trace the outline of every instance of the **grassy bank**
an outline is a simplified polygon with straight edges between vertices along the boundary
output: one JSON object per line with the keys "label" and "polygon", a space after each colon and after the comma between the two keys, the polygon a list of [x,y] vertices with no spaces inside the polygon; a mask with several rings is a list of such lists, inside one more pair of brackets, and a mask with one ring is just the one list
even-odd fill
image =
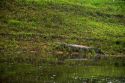
{"label": "grassy bank", "polygon": [[[51,79],[49,74],[53,74],[53,72],[61,74],[66,72],[69,76],[73,76],[72,73],[77,70],[73,69],[73,72],[68,73],[68,70],[62,72],[58,70],[60,64],[63,64],[62,70],[68,69],[67,66],[75,65],[74,66],[79,64],[83,66],[93,66],[87,69],[91,71],[89,74],[83,73],[84,71],[79,71],[85,67],[79,67],[77,72],[79,77],[85,77],[84,75],[89,78],[93,75],[99,77],[99,76],[120,77],[124,77],[124,69],[125,63],[124,59],[125,55],[125,14],[124,16],[125,10],[125,0],[115,0],[113,3],[113,0],[55,0],[57,1],[51,0],[15,0],[8,2],[11,0],[1,0],[0,3],[0,61],[0,80],[4,81],[7,79],[12,82],[12,79],[26,81],[26,82],[34,78],[35,80],[31,82],[37,82],[37,81],[41,75],[37,75],[39,70],[40,71],[43,73],[47,69],[46,73],[47,76],[41,80],[47,80]],[[106,60],[101,60],[97,62],[93,61],[80,62],[68,61],[62,60],[65,62],[60,62],[60,58],[67,59],[67,56],[62,54],[58,56],[57,54],[63,53],[56,47],[59,47],[59,43],[78,44],[98,48],[102,50],[105,54],[110,57]],[[62,79],[62,83],[65,76],[60,75],[60,78],[56,79],[58,80]],[[40,64],[43,67],[47,67],[40,70],[39,69]],[[103,72],[106,68],[103,67],[108,66],[106,73]],[[54,68],[49,65],[59,65]],[[100,66],[103,66],[102,68],[103,71],[101,72]],[[107,73],[115,71],[110,75]],[[97,68],[99,72],[94,72]],[[27,75],[26,80],[23,76]],[[107,70],[111,68],[113,70]],[[55,72],[54,69],[58,69]],[[51,68],[53,70],[51,73]],[[17,77],[21,75],[22,77]],[[82,76],[80,73],[82,72]],[[116,70],[119,69],[119,71]],[[70,82],[73,83],[73,81]],[[71,77],[66,77],[69,78]]]}
{"label": "grassy bank", "polygon": [[0,19],[1,17],[0,24],[1,22],[0,29],[0,36],[1,40],[0,44],[1,54],[1,59],[7,59],[11,58],[26,59],[30,59],[40,57],[44,58],[50,56],[55,56],[54,52],[59,50],[55,48],[58,46],[58,43],[68,43],[77,44],[94,47],[99,48],[104,51],[104,53],[108,55],[123,56],[125,55],[125,26],[124,5],[125,1],[114,1],[116,2],[99,0],[91,1],[75,1],[77,0],[70,1],[60,0],[54,1],[40,0],[34,1],[30,0],[26,0],[22,1],[23,0],[18,0],[11,3],[2,3],[3,5],[1,8],[2,14],[1,12]]}

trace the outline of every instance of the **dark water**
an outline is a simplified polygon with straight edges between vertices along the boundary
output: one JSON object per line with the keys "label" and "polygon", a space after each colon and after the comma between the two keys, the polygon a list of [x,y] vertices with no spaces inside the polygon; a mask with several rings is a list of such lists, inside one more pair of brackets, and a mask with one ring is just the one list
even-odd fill
{"label": "dark water", "polygon": [[41,72],[41,76],[40,79],[42,79],[44,83],[125,83],[125,67],[121,67],[105,66],[78,66],[56,65],[52,65],[50,66],[45,66],[44,68],[41,66],[39,66],[39,72],[40,70],[39,75]]}
{"label": "dark water", "polygon": [[44,83],[125,83],[125,79],[119,78],[102,78],[98,79],[100,78],[94,78],[88,79],[82,78],[84,79],[78,79],[72,80],[68,80],[61,82],[51,81],[53,80],[49,81],[44,81]]}
{"label": "dark water", "polygon": [[[125,83],[125,66],[120,62],[122,61],[117,61],[117,65],[116,62],[113,66],[114,61],[112,61],[111,66],[108,61],[107,63],[101,60],[101,62],[93,62],[93,63],[89,61],[90,62],[81,61],[81,60],[77,62],[78,61],[73,61],[69,60],[71,61],[66,61],[65,64],[60,64],[56,62],[57,63],[45,63],[38,65],[22,63],[15,63],[11,64],[5,63],[0,64],[0,82],[2,79],[2,83]],[[85,63],[82,63],[83,62]],[[104,63],[106,64],[103,64]]]}

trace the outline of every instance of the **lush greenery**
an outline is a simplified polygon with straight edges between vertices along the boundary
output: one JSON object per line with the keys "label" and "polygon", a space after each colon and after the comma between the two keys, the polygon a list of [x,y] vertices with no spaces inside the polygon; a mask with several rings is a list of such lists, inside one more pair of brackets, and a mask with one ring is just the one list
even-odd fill
{"label": "lush greenery", "polygon": [[[67,68],[67,65],[71,65],[78,64],[78,62],[74,62],[60,61],[60,57],[66,59],[67,57],[65,54],[68,52],[63,52],[58,49],[60,43],[78,44],[88,46],[99,48],[107,55],[110,56],[108,60],[101,61],[94,63],[90,61],[82,63],[86,65],[94,66],[92,65],[98,65],[97,67],[87,68],[91,71],[96,71],[97,68],[99,72],[94,73],[92,72],[82,75],[79,75],[79,77],[84,77],[84,75],[89,78],[93,75],[98,76],[109,76],[108,73],[112,71],[108,70],[111,67],[108,67],[106,73],[102,72],[98,67],[104,65],[111,66],[112,64],[115,74],[111,74],[111,77],[120,77],[125,75],[123,71],[125,64],[124,60],[125,54],[125,1],[123,0],[12,0],[14,1],[8,0],[1,0],[0,3],[0,41],[0,71],[1,75],[0,76],[1,80],[12,79],[16,79],[17,81],[19,75],[23,77],[27,73],[27,79],[21,78],[19,80],[24,79],[25,82],[32,79],[38,74],[39,70],[39,65],[45,65],[42,67],[47,67],[47,68],[52,69],[47,65],[52,64],[63,64],[63,65],[61,72],[58,69],[51,72],[67,73],[68,70],[64,71]],[[83,72],[79,70],[85,67],[78,67],[78,73]],[[67,75],[73,76],[71,75],[75,70],[75,69]],[[118,73],[116,68],[120,66]],[[44,79],[49,79],[47,75]],[[106,69],[102,67],[102,71]],[[48,74],[51,71],[47,70]],[[61,68],[58,65],[57,68]],[[63,76],[62,79],[64,79],[65,76]],[[117,60],[114,60],[114,56],[115,58]],[[43,68],[43,73],[45,69]],[[62,69],[65,67],[66,65],[66,68]],[[53,71],[56,67],[54,69],[52,68]],[[40,75],[37,76],[40,77]],[[66,77],[69,78],[71,77]]]}

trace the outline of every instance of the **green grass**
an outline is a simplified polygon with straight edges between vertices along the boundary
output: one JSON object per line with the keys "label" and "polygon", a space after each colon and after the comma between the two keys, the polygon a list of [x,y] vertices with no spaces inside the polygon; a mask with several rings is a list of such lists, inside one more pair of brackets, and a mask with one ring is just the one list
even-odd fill
{"label": "green grass", "polygon": [[[124,11],[122,11],[124,6],[124,2],[118,3],[118,1],[113,2],[111,1],[98,0],[88,1],[73,0],[73,1],[58,0],[56,1],[38,0],[33,2],[30,0],[31,1],[21,2],[17,1],[17,4],[19,3],[19,5],[14,5],[16,7],[12,7],[10,12],[9,9],[7,9],[2,10],[3,14],[1,14],[1,24],[0,29],[2,45],[8,45],[8,43],[3,41],[13,42],[13,39],[18,42],[18,45],[24,42],[25,43],[26,41],[28,45],[29,44],[28,42],[36,42],[39,47],[40,42],[41,43],[46,42],[46,44],[49,44],[48,48],[53,48],[52,42],[53,43],[62,42],[79,44],[96,47],[100,48],[105,52],[110,55],[124,55],[125,47],[124,49],[125,43],[125,36],[124,38],[125,32],[125,27],[124,22],[125,22],[124,18],[125,16],[123,15]],[[32,48],[32,45],[31,47],[26,47],[28,51],[28,48]],[[109,11],[107,7],[111,8]],[[4,49],[4,46],[0,48]],[[11,34],[12,35],[7,35],[7,34]],[[97,3],[99,4],[94,4]],[[23,41],[18,41],[21,40]],[[32,41],[27,41],[30,40]]]}
{"label": "green grass", "polygon": [[[113,3],[113,0],[55,0],[18,0],[11,2],[8,1],[10,0],[4,0],[0,1],[1,6],[0,9],[0,45],[0,60],[1,66],[3,69],[1,69],[2,71],[5,69],[3,68],[10,69],[3,63],[12,63],[17,64],[14,70],[16,70],[8,72],[7,70],[3,75],[8,75],[4,77],[6,78],[10,78],[12,74],[14,76],[11,78],[18,76],[17,71],[19,73],[24,70],[19,68],[19,72],[17,67],[25,68],[26,67],[21,67],[26,64],[30,65],[31,69],[32,70],[25,70],[23,71],[27,73],[27,71],[33,71],[37,72],[37,68],[36,70],[35,67],[31,67],[31,66],[36,65],[34,66],[48,63],[52,64],[59,63],[60,58],[67,58],[67,56],[66,55],[62,55],[58,57],[59,56],[54,53],[61,50],[57,49],[59,43],[79,44],[82,45],[89,46],[101,49],[106,55],[111,56],[120,57],[124,57],[125,53],[125,14],[124,16],[125,10],[125,4],[124,0],[115,0]],[[124,66],[124,61],[117,60],[115,61],[111,60],[111,65],[117,65]],[[101,65],[108,65],[108,62],[103,61],[98,63]],[[87,62],[83,64],[91,65],[91,62]],[[101,72],[100,71],[102,70],[99,70],[99,74],[100,75],[105,74]],[[32,79],[34,75],[33,72],[31,78],[26,78],[28,79]],[[118,72],[119,77],[122,71],[118,71]],[[20,64],[24,64],[24,65],[19,66],[17,65]],[[90,75],[94,73],[90,73],[89,77]],[[94,64],[92,63],[92,65],[96,65]],[[115,76],[117,75],[113,75],[111,76]],[[74,61],[73,64],[75,63]],[[10,68],[11,69],[14,67]],[[109,72],[111,71],[106,71]],[[49,78],[44,78],[47,79]]]}
{"label": "green grass", "polygon": [[[54,54],[54,53],[59,50],[55,48],[58,47],[58,43],[68,43],[77,44],[94,47],[101,49],[104,53],[110,56],[110,55],[119,56],[124,56],[125,54],[125,26],[124,5],[125,1],[118,1],[116,0],[115,2],[106,0],[107,1],[101,0],[91,0],[87,1],[73,0],[72,1],[68,0],[59,0],[55,1],[51,0],[52,1],[44,0],[39,0],[35,1],[29,0],[21,1],[23,0],[16,0],[9,8],[4,4],[2,4],[6,6],[0,8],[2,8],[2,12],[0,16],[1,20],[0,21],[1,25],[0,26],[0,35],[1,43],[0,41],[1,56],[0,56],[3,60],[7,61],[12,58],[12,61],[16,60],[15,58],[21,59],[23,61],[27,61],[27,59],[32,60],[32,59],[37,61],[37,58],[41,57],[41,58],[50,56],[54,56],[54,58],[56,54]],[[39,58],[38,61],[40,60]]]}

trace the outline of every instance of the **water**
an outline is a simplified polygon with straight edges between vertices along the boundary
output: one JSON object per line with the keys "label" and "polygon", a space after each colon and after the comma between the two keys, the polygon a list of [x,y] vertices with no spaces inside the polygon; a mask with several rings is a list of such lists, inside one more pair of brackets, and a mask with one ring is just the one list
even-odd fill
{"label": "water", "polygon": [[124,60],[120,59],[116,60],[115,59],[95,61],[91,60],[81,59],[68,59],[61,63],[60,63],[52,61],[48,62],[47,61],[43,63],[43,62],[39,64],[21,63],[17,63],[17,62],[12,64],[10,63],[0,63],[0,81],[2,81],[4,83],[41,83],[125,83],[125,69]]}
{"label": "water", "polygon": [[40,70],[39,75],[41,72],[40,79],[41,79],[45,82],[43,83],[125,83],[125,67],[121,67],[105,66],[77,66],[61,65],[50,65],[48,66],[40,67],[39,72]]}

